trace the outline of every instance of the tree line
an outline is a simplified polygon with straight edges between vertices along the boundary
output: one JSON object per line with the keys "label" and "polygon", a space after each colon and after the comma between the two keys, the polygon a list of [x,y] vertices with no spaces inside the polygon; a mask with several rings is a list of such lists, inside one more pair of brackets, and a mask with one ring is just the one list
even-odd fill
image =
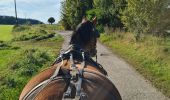
{"label": "tree line", "polygon": [[[15,17],[11,16],[0,16],[0,24],[7,25],[15,25],[16,24],[16,20]],[[30,19],[18,18],[18,23],[21,24],[43,24],[43,22],[39,21],[40,20]]]}
{"label": "tree line", "polygon": [[168,0],[64,0],[62,3],[62,18],[61,22],[65,29],[75,29],[76,25],[81,22],[82,17],[85,16],[90,20],[95,16],[98,18],[98,26],[97,26],[100,31],[102,31],[104,27],[108,27],[112,29],[113,31],[117,29],[123,29],[127,31],[129,31],[136,34],[136,35],[145,34],[164,35],[165,30],[170,30],[170,18],[169,20],[170,12],[170,1]]}

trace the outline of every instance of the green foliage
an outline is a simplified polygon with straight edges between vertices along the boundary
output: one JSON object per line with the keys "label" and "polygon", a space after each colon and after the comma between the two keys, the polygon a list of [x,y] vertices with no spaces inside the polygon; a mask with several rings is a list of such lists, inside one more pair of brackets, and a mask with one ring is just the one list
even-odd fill
{"label": "green foliage", "polygon": [[[5,87],[2,89],[0,87],[0,91],[2,92],[0,95],[1,100],[2,98],[2,97],[6,99],[8,98],[17,99],[22,89],[28,79],[29,78],[30,78],[38,72],[43,66],[43,65],[52,60],[51,56],[47,52],[38,50],[39,49],[28,49],[20,53],[20,55],[16,58],[18,59],[13,59],[10,63],[9,61],[8,67],[11,69],[8,69],[8,72],[11,72],[9,73],[5,73],[7,74],[3,75],[5,78],[2,78],[4,79],[0,81],[4,84],[1,84],[1,87]],[[8,95],[8,93],[11,93],[15,91],[16,92],[14,97]],[[20,78],[25,78],[24,80],[20,80]],[[9,90],[12,90],[7,93],[4,93]],[[11,73],[12,72],[16,72],[15,73]],[[22,87],[22,88],[18,88],[18,87]],[[14,90],[15,89],[17,90]]]}
{"label": "green foliage", "polygon": [[166,25],[164,25],[165,23],[161,21],[164,21],[163,17],[165,16],[166,12],[165,12],[167,8],[168,0],[148,0],[150,1],[142,0],[128,0],[127,2],[127,6],[125,10],[123,12],[122,20],[125,25],[129,30],[130,31],[137,34],[137,36],[140,36],[140,34],[145,33],[152,33],[159,32],[163,31]]}
{"label": "green foliage", "polygon": [[25,25],[16,25],[14,26],[12,31],[15,32],[27,31],[31,29],[31,26]]}
{"label": "green foliage", "polygon": [[4,79],[6,85],[10,88],[15,88],[17,84],[17,82],[13,79],[15,78],[12,78],[8,77],[8,79],[7,77],[5,81]]}
{"label": "green foliage", "polygon": [[16,37],[12,40],[17,41],[21,41],[34,40],[38,41],[50,38],[53,38],[55,35],[55,33],[47,34],[42,34],[44,35],[40,34],[31,33],[29,34],[24,35],[26,34],[24,34],[18,37]]}
{"label": "green foliage", "polygon": [[[11,47],[8,49],[4,49],[4,48],[0,50],[0,77],[0,100],[17,100],[22,90],[26,84],[31,78],[32,77],[41,71],[45,69],[51,65],[56,58],[56,56],[61,48],[62,43],[63,41],[63,37],[58,34],[55,34],[55,36],[51,38],[45,39],[40,40],[42,41],[19,41],[3,42],[3,41],[0,43],[1,47],[6,47],[10,46]],[[18,35],[24,35],[22,34],[29,35],[34,33],[37,34],[37,32],[40,36],[38,37],[42,37],[45,35],[49,35],[51,34],[58,29],[57,26],[49,25],[34,25],[34,26],[24,26],[24,29],[20,29],[20,32],[17,28],[17,31],[14,29],[13,33],[14,37]],[[18,49],[11,49],[11,48],[16,47],[17,45]],[[16,27],[19,28],[20,26]],[[28,28],[28,27],[29,27],[29,31]]]}
{"label": "green foliage", "polygon": [[146,34],[153,34],[153,35],[166,37],[169,35],[165,31],[170,29],[170,22],[169,18],[170,14],[170,9],[168,9],[169,3],[170,5],[169,0],[149,0],[151,1],[143,0],[93,0],[83,0],[85,1],[79,0],[66,0],[62,2],[62,24],[65,28],[66,29],[75,29],[76,25],[81,22],[82,17],[87,14],[87,18],[91,21],[94,16],[97,16],[98,20],[98,27],[101,33],[103,30],[102,26],[103,27],[107,27],[112,28],[112,31],[114,31],[118,28],[122,30],[125,29],[135,34],[136,41],[140,41],[141,35]]}
{"label": "green foliage", "polygon": [[9,45],[9,44],[3,41],[0,41],[0,49],[3,49],[11,47]]}
{"label": "green foliage", "polygon": [[[39,69],[47,62],[51,60],[52,59],[48,56],[50,55],[45,52],[40,51],[36,49],[27,49],[29,50],[25,50],[21,55],[21,58],[18,58],[21,60],[16,61],[14,64],[13,63],[11,67],[14,71],[14,67],[13,65],[15,65],[15,70],[20,70],[20,74],[24,76],[31,76],[37,72],[38,70]],[[17,64],[17,68],[16,66]]]}
{"label": "green foliage", "polygon": [[102,34],[101,33],[101,37],[100,40],[104,43],[106,43],[112,40],[113,38],[113,37],[108,35]]}
{"label": "green foliage", "polygon": [[50,17],[48,20],[49,23],[52,24],[56,21],[55,20],[53,17]]}
{"label": "green foliage", "polygon": [[99,33],[103,33],[104,31],[104,26],[102,25],[97,25],[96,29],[97,29]]}
{"label": "green foliage", "polygon": [[81,21],[83,17],[83,16],[87,16],[88,19],[91,20],[95,17],[93,16],[97,16],[98,20],[98,23],[100,31],[103,31],[101,27],[102,26],[114,27],[115,28],[119,27],[123,27],[123,25],[120,19],[121,15],[120,11],[124,9],[126,5],[126,0],[91,0],[66,0],[62,2],[62,24],[65,28],[66,29],[75,29],[75,28]]}
{"label": "green foliage", "polygon": [[33,40],[38,41],[50,38],[53,38],[54,37],[56,33],[54,32],[55,30],[55,28],[46,26],[44,28],[44,25],[40,25],[39,27],[36,27],[36,30],[30,26],[29,26],[23,25],[25,26],[20,26],[14,27],[13,31],[14,37],[12,40],[15,41],[24,41]]}
{"label": "green foliage", "polygon": [[[165,41],[163,38],[159,38],[151,35],[143,36],[141,39],[141,41],[136,43],[133,34],[129,33],[113,33],[109,35],[105,34],[102,34],[99,40],[111,48],[112,50],[120,55],[132,64],[133,64],[135,68],[149,80],[153,83],[152,84],[169,97],[170,97],[170,73],[170,62],[169,64],[170,58],[170,49],[169,44],[170,46],[170,42],[169,40]],[[122,34],[123,38],[121,36]]]}
{"label": "green foliage", "polygon": [[13,28],[13,25],[0,25],[0,41],[10,41],[12,39],[12,35],[11,32]]}
{"label": "green foliage", "polygon": [[65,28],[66,29],[75,29],[75,28],[81,21],[84,15],[85,16],[86,16],[86,12],[87,10],[92,9],[93,5],[93,1],[91,0],[66,0],[62,2],[62,24]]}
{"label": "green foliage", "polygon": [[55,37],[50,39],[49,41],[52,41],[61,42],[65,39],[60,35],[57,35],[56,33]]}
{"label": "green foliage", "polygon": [[120,19],[120,15],[121,16],[119,11],[124,7],[121,5],[125,5],[126,4],[125,0],[106,0],[108,1],[104,0],[94,0],[94,9],[91,10],[87,12],[89,18],[90,17],[91,19],[91,16],[97,16],[98,20],[98,23],[103,25],[103,26],[107,25],[106,26],[117,28],[115,27],[123,27],[123,25]]}
{"label": "green foliage", "polygon": [[19,47],[13,46],[12,46],[10,42],[8,42],[0,41],[0,50],[5,50],[3,49],[7,50],[8,48],[8,50],[10,49],[13,50],[11,49],[15,50],[19,49]]}

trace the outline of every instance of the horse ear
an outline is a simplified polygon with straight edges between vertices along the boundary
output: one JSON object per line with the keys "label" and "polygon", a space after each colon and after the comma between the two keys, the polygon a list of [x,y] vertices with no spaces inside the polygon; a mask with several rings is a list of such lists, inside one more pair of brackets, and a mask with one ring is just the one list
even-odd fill
{"label": "horse ear", "polygon": [[87,19],[85,15],[82,19],[82,23],[84,23],[88,20]]}
{"label": "horse ear", "polygon": [[97,23],[97,17],[94,17],[92,21],[92,22],[95,26]]}

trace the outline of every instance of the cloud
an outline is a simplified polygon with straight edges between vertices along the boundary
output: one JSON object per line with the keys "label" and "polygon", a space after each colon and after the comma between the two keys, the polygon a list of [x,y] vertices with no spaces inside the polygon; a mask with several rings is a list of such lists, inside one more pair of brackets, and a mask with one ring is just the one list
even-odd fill
{"label": "cloud", "polygon": [[[32,18],[40,20],[44,22],[47,22],[47,19],[52,16],[56,18],[56,21],[59,21],[60,19],[60,9],[61,5],[60,4],[61,0],[16,0],[17,2],[17,6],[18,16],[21,17],[26,18],[24,17],[28,18]],[[8,15],[12,16],[16,15],[14,13],[14,0],[0,0],[0,14],[3,15]]]}

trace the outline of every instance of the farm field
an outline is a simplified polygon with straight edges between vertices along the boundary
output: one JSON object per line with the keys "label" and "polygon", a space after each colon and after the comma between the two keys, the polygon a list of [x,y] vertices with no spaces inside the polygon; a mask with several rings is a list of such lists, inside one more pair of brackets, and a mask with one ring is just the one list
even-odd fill
{"label": "farm field", "polygon": [[41,25],[37,25],[31,26],[23,25],[13,28],[12,29],[13,26],[0,26],[0,32],[4,32],[1,34],[0,41],[1,39],[0,46],[0,100],[18,100],[20,93],[25,85],[29,80],[29,79],[35,75],[39,72],[49,67],[55,60],[58,55],[59,51],[60,51],[63,40],[63,38],[55,32],[57,30],[56,26]]}
{"label": "farm field", "polygon": [[[12,31],[13,25],[0,25],[0,41],[8,41],[9,42],[12,38]],[[11,56],[11,59],[13,54],[14,56],[17,51],[13,50],[0,50],[0,67],[2,71],[3,67],[5,67],[7,62],[8,61],[10,57],[8,56]],[[1,46],[2,48],[2,44],[1,42]]]}
{"label": "farm field", "polygon": [[10,41],[8,40],[12,39],[12,34],[11,33],[13,26],[14,25],[0,25],[0,41]]}

